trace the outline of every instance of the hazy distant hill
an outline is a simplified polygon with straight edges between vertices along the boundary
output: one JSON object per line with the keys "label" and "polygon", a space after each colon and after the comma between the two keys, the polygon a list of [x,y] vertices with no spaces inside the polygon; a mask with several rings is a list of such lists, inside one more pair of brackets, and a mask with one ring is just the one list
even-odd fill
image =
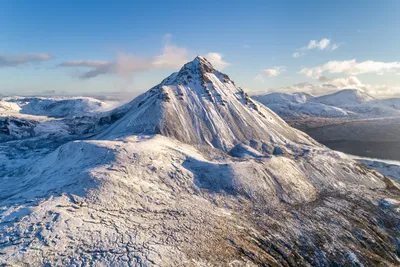
{"label": "hazy distant hill", "polygon": [[381,100],[373,97],[360,90],[354,89],[346,89],[332,94],[316,97],[308,94],[300,93],[275,93],[263,95],[253,95],[252,98],[264,104],[281,116],[289,118],[312,117],[335,118],[370,118],[385,117],[400,116],[400,99],[389,99]]}

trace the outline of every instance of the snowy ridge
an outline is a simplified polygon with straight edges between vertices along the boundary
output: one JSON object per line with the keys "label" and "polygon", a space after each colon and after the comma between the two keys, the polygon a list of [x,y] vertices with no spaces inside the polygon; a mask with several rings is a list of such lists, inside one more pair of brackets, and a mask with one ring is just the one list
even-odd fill
{"label": "snowy ridge", "polygon": [[62,97],[56,98],[34,97],[4,97],[0,99],[0,114],[5,115],[25,114],[41,116],[56,117],[56,118],[87,115],[88,113],[103,112],[115,108],[118,104],[117,102],[113,101],[104,102],[90,97]]}
{"label": "snowy ridge", "polygon": [[353,105],[360,104],[376,100],[375,98],[360,90],[356,89],[345,89],[338,92],[328,95],[321,96],[314,99],[316,102],[328,105],[335,106],[340,106]]}
{"label": "snowy ridge", "polygon": [[346,89],[332,94],[316,97],[308,97],[303,93],[275,93],[264,95],[255,95],[251,97],[262,103],[281,116],[288,118],[311,117],[336,118],[370,118],[389,117],[400,116],[400,103],[399,99],[386,99],[382,100],[376,99],[360,90],[354,89]]}
{"label": "snowy ridge", "polygon": [[120,104],[116,101],[101,101],[97,99],[88,97],[53,97],[49,98],[43,97],[4,97],[0,99],[0,143],[6,141],[36,137],[41,138],[76,138],[86,134],[96,132],[106,125],[111,123],[121,116],[125,109],[125,105],[117,107]]}
{"label": "snowy ridge", "polygon": [[265,103],[272,104],[280,104],[289,102],[294,103],[304,103],[315,98],[316,97],[310,94],[300,92],[296,92],[294,93],[273,93],[266,95],[257,95],[257,100],[262,103],[267,102]]}
{"label": "snowy ridge", "polygon": [[391,98],[393,99],[388,99],[378,100],[375,102],[382,104],[382,105],[386,105],[395,109],[399,109],[400,111],[400,98]]}

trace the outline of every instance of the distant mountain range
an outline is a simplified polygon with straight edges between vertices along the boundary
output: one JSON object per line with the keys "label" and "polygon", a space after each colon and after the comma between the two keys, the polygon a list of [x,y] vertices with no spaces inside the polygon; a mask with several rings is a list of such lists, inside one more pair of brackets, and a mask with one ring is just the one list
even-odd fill
{"label": "distant mountain range", "polygon": [[76,116],[82,116],[83,114],[87,114],[110,110],[114,108],[118,105],[118,101],[101,101],[97,99],[89,97],[20,97],[17,96],[13,97],[4,97],[0,98],[0,115],[4,115],[9,116],[22,114],[60,118]]}
{"label": "distant mountain range", "polygon": [[391,117],[400,116],[400,98],[386,99],[377,99],[360,90],[354,89],[345,89],[332,94],[320,96],[317,97],[309,94],[299,92],[297,93],[274,93],[262,95],[253,95],[252,98],[262,103],[281,116],[287,118],[317,117],[332,118],[366,118]]}
{"label": "distant mountain range", "polygon": [[98,122],[102,117],[106,124],[108,114],[112,114],[115,117],[119,109],[114,109],[120,104],[116,101],[103,101],[89,97],[23,97],[15,96],[13,97],[4,97],[0,98],[0,142],[34,137],[43,138],[50,138],[54,139],[81,135],[94,132],[93,127],[100,126]]}

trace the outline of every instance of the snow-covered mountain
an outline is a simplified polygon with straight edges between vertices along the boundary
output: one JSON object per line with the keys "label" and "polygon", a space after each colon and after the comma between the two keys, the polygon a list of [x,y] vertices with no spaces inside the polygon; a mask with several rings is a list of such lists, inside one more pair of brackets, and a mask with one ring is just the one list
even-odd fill
{"label": "snow-covered mountain", "polygon": [[377,100],[377,102],[383,105],[385,105],[393,108],[398,109],[400,110],[400,98],[393,98],[389,99]]}
{"label": "snow-covered mountain", "polygon": [[339,107],[326,105],[315,101],[316,97],[307,94],[301,93],[273,93],[265,95],[255,95],[251,97],[260,102],[281,116],[286,118],[287,117],[317,116],[338,117],[344,117],[348,116],[352,114],[352,112],[343,109]]}
{"label": "snow-covered mountain", "polygon": [[[304,93],[273,93],[265,95],[254,95],[252,98],[262,103],[281,116],[287,118],[313,117],[334,118],[370,118],[387,117],[400,116],[400,101],[397,99],[390,99],[380,100],[375,98],[360,90],[354,89],[347,89],[331,94],[317,97],[305,95]],[[302,98],[298,96],[303,96]]]}
{"label": "snow-covered mountain", "polygon": [[70,136],[78,136],[86,133],[95,132],[100,128],[101,124],[109,124],[112,118],[120,116],[121,111],[125,106],[115,108],[120,104],[116,101],[101,101],[97,99],[88,97],[53,97],[49,98],[41,97],[4,97],[0,99],[0,143],[6,141],[35,137],[46,138],[61,138]]}
{"label": "snow-covered mountain", "polygon": [[[292,128],[271,111],[250,98],[225,75],[214,69],[206,59],[198,57],[161,83],[122,107],[101,115],[92,125],[101,132],[89,139],[67,142],[60,146],[48,146],[47,151],[28,148],[29,139],[2,143],[0,154],[0,264],[41,266],[47,265],[142,266],[304,266],[358,265],[373,266],[378,264],[399,265],[397,233],[400,219],[396,200],[400,197],[399,184],[374,171],[370,171],[347,156],[323,147],[303,133]],[[109,125],[105,130],[98,124]],[[391,207],[380,203],[394,203]]]}
{"label": "snow-covered mountain", "polygon": [[15,115],[16,113],[52,117],[58,118],[87,115],[88,114],[98,112],[103,112],[115,108],[118,104],[116,101],[109,101],[105,102],[94,98],[86,97],[60,97],[56,98],[34,97],[4,97],[0,99],[0,114],[5,115]]}
{"label": "snow-covered mountain", "polygon": [[295,93],[273,93],[266,95],[258,95],[256,96],[258,101],[262,103],[266,102],[267,103],[272,104],[293,103],[305,103],[315,98],[313,95],[301,92],[297,92]]}
{"label": "snow-covered mountain", "polygon": [[332,106],[345,106],[361,104],[369,102],[375,100],[375,98],[360,90],[356,89],[346,89],[339,91],[332,94],[321,96],[314,99],[313,100],[319,103],[320,103]]}
{"label": "snow-covered mountain", "polygon": [[174,73],[159,84],[134,100],[129,104],[131,108],[124,117],[96,138],[112,138],[137,134],[160,134],[178,139],[183,142],[194,144],[202,144],[225,150],[229,150],[239,143],[250,141],[260,142],[263,146],[270,146],[274,143],[286,146],[290,143],[312,144],[313,140],[302,133],[288,126],[280,117],[252,99],[226,75],[214,69],[204,57],[198,57],[194,60],[184,65],[178,73]]}

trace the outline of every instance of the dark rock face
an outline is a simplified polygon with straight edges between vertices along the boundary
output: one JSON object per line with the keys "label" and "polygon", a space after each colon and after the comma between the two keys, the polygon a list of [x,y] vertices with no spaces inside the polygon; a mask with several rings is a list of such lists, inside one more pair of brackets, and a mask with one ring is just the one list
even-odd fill
{"label": "dark rock face", "polygon": [[1,141],[6,141],[25,137],[30,137],[34,136],[34,127],[36,126],[37,122],[19,118],[8,117],[0,119],[0,133],[6,136],[2,138],[0,134],[0,142]]}
{"label": "dark rock face", "polygon": [[279,156],[283,154],[283,153],[282,149],[278,147],[274,147],[273,154],[274,155]]}

